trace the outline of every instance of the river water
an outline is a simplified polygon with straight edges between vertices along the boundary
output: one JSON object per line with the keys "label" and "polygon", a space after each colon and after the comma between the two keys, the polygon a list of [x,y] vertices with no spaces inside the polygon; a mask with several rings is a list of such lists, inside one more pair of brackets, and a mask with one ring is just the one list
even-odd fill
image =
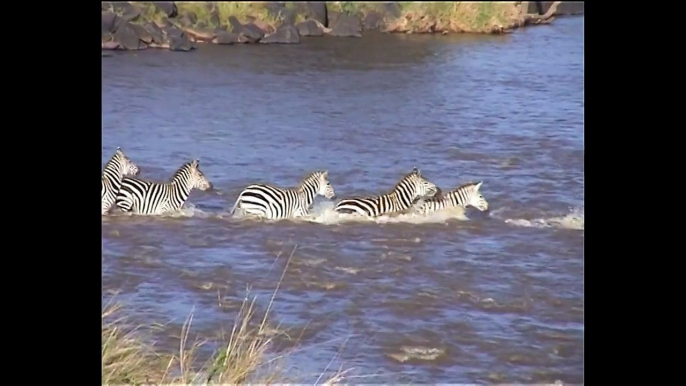
{"label": "river water", "polygon": [[[584,289],[583,284],[584,207],[583,62],[583,17],[571,17],[504,36],[430,36],[369,34],[362,38],[310,38],[291,46],[203,46],[191,53],[150,50],[103,58],[103,166],[118,145],[141,167],[141,177],[166,181],[181,164],[197,157],[216,190],[192,193],[185,209],[174,215],[147,218],[118,215],[103,217],[103,300],[108,301],[114,292],[143,321],[171,322],[170,332],[159,337],[161,346],[179,347],[172,333],[193,311],[193,330],[204,337],[230,329],[247,287],[263,312],[285,268],[285,273],[270,315],[281,348],[298,347],[289,358],[291,369],[311,376],[327,369],[352,368],[350,383],[583,382]],[[490,211],[443,214],[422,219],[404,216],[367,222],[343,222],[331,213],[332,202],[319,198],[310,221],[270,223],[232,219],[227,214],[242,187],[256,181],[292,186],[314,169],[326,169],[339,197],[386,192],[414,166],[445,191],[468,181],[481,180]]]}

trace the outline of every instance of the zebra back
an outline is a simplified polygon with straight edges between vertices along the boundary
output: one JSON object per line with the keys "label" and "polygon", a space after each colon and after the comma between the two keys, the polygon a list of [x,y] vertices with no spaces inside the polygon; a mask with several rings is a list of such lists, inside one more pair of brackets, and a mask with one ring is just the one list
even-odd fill
{"label": "zebra back", "polygon": [[335,205],[334,210],[340,213],[350,213],[352,212],[367,216],[374,217],[392,213],[402,212],[412,207],[419,197],[433,197],[438,191],[438,187],[433,183],[424,178],[418,168],[415,167],[411,172],[402,177],[390,192],[376,197],[355,197],[342,199]]}

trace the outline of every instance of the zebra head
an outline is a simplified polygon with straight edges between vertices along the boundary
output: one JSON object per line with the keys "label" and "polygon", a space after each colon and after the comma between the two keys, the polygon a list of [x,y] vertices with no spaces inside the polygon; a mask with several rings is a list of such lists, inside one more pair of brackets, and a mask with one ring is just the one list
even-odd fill
{"label": "zebra head", "polygon": [[471,206],[477,209],[482,212],[488,210],[488,203],[484,197],[479,190],[483,182],[484,181],[479,181],[481,182],[470,184],[467,188],[467,192],[468,200],[465,204],[465,206]]}
{"label": "zebra head", "polygon": [[323,196],[328,199],[333,199],[335,196],[335,192],[333,187],[328,179],[328,171],[324,171],[319,173],[317,181],[318,183],[318,194]]}
{"label": "zebra head", "polygon": [[438,194],[439,190],[438,186],[424,178],[418,168],[414,167],[413,169],[405,178],[414,188],[414,195],[413,200],[420,198],[429,198],[433,197]]}
{"label": "zebra head", "polygon": [[120,168],[122,175],[130,175],[135,176],[139,174],[140,170],[138,166],[127,156],[124,153],[121,147],[117,147],[114,157],[120,166]]}
{"label": "zebra head", "polygon": [[213,184],[211,183],[200,169],[199,166],[199,159],[195,159],[190,162],[190,175],[192,182],[192,187],[204,191],[213,189]]}

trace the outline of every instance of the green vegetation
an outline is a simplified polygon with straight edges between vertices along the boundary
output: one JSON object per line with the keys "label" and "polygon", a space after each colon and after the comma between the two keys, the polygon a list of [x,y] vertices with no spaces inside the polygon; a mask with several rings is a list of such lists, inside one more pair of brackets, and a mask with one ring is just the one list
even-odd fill
{"label": "green vegetation", "polygon": [[[178,383],[229,384],[252,383],[268,384],[279,383],[303,383],[295,377],[286,373],[280,363],[288,355],[289,351],[281,355],[269,355],[274,329],[268,326],[268,317],[277,292],[290,261],[290,258],[271,298],[264,316],[260,318],[255,315],[255,297],[251,300],[244,299],[230,333],[217,341],[217,348],[208,360],[200,361],[197,356],[198,350],[205,342],[196,340],[192,343],[188,342],[193,318],[192,313],[182,327],[177,353],[162,353],[157,351],[152,342],[152,332],[160,326],[153,324],[147,326],[130,326],[119,304],[108,303],[102,313],[102,384],[163,384]],[[324,384],[339,383],[347,372],[339,370]]]}

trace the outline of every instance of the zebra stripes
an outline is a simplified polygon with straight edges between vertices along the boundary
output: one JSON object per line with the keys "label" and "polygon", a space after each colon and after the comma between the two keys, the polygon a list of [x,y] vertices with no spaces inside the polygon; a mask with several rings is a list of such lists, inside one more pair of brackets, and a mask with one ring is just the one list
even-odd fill
{"label": "zebra stripes", "polygon": [[252,184],[246,187],[239,195],[229,214],[232,215],[239,209],[246,214],[270,220],[301,217],[307,215],[316,197],[320,195],[328,199],[335,198],[334,188],[328,180],[328,171],[315,171],[303,179],[298,187],[288,189],[266,184]]}
{"label": "zebra stripes", "polygon": [[479,190],[483,182],[472,182],[464,184],[442,196],[418,201],[413,208],[416,213],[424,215],[448,208],[459,207],[465,208],[469,206],[476,208],[480,211],[484,211],[488,209],[488,203]]}
{"label": "zebra stripes", "polygon": [[199,160],[196,159],[181,166],[175,173],[170,182],[166,183],[159,183],[128,176],[123,178],[115,201],[116,205],[122,212],[126,212],[144,215],[157,215],[181,209],[193,188],[199,189],[204,191],[212,188],[212,185],[199,168]]}
{"label": "zebra stripes", "polygon": [[423,197],[433,197],[438,191],[438,187],[433,183],[427,180],[422,176],[420,171],[415,167],[410,173],[406,175],[399,181],[391,192],[383,195],[372,197],[357,197],[345,198],[339,201],[334,207],[334,211],[341,213],[356,213],[364,216],[373,217],[377,217],[383,215],[399,213],[410,209],[417,200]]}
{"label": "zebra stripes", "polygon": [[120,147],[117,147],[114,154],[106,164],[104,168],[101,180],[102,181],[101,194],[101,207],[102,215],[107,214],[114,203],[121,184],[122,177],[129,175],[134,176],[139,174],[139,167],[129,159],[124,153]]}

